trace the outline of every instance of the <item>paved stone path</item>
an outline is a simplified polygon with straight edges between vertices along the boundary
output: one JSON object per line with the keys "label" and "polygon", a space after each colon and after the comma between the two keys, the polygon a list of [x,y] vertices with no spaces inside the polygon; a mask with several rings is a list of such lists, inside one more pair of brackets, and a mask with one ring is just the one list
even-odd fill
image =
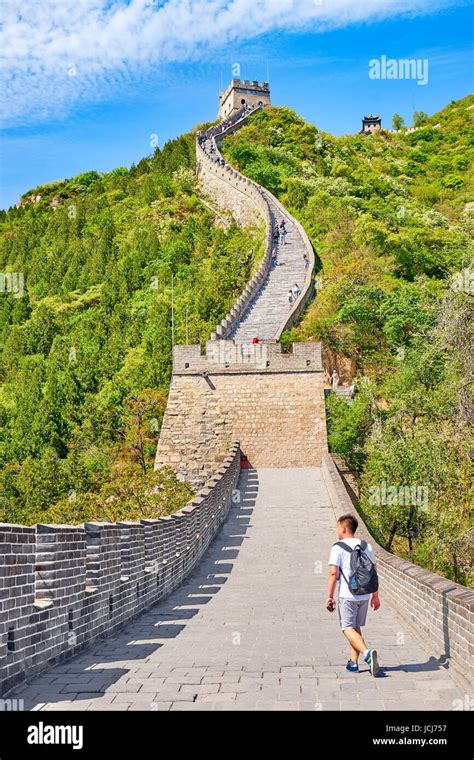
{"label": "paved stone path", "polygon": [[375,680],[366,669],[358,674],[347,674],[344,668],[347,658],[345,642],[338,628],[337,613],[329,614],[325,608],[328,549],[334,540],[334,514],[319,468],[242,470],[239,486],[242,500],[233,506],[223,528],[192,575],[178,590],[114,635],[88,648],[79,656],[38,676],[9,696],[24,699],[26,710],[204,710],[216,709],[345,710],[405,710],[452,709],[454,700],[465,696],[433,656],[416,644],[390,607],[381,587],[381,610],[369,612],[366,638],[378,649],[383,675]]}

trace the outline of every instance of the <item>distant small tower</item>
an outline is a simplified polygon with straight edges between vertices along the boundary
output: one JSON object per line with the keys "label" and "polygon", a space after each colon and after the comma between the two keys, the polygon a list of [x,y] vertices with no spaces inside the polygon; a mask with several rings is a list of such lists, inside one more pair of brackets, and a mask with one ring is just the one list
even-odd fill
{"label": "distant small tower", "polygon": [[372,115],[366,116],[362,119],[362,126],[361,133],[372,134],[376,131],[381,129],[381,117]]}
{"label": "distant small tower", "polygon": [[252,81],[236,79],[232,79],[231,83],[224,91],[219,94],[219,108],[218,117],[222,119],[229,117],[244,106],[254,107],[262,103],[265,105],[270,105],[270,93],[269,84],[265,82]]}

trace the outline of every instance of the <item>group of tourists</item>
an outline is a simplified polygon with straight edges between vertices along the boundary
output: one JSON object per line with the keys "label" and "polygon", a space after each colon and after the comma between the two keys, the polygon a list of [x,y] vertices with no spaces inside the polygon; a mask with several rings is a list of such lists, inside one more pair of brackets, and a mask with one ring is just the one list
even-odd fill
{"label": "group of tourists", "polygon": [[205,144],[204,148],[212,160],[222,166],[227,166],[225,159],[218,154],[216,150],[215,142],[211,139],[209,142],[209,145]]}
{"label": "group of tourists", "polygon": [[278,257],[278,250],[277,246],[280,244],[286,245],[286,236],[287,232],[286,227],[286,222],[284,218],[282,218],[278,225],[274,228],[273,233],[273,247],[271,256],[271,260],[272,266],[276,266],[279,264]]}
{"label": "group of tourists", "polygon": [[297,299],[301,293],[301,289],[299,285],[295,282],[293,286],[289,289],[288,298],[290,308],[293,304]]}

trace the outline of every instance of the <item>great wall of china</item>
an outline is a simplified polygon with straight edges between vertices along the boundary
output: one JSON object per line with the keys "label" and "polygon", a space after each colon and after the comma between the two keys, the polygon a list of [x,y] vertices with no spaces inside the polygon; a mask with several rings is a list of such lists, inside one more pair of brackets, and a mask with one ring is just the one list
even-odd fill
{"label": "great wall of china", "polygon": [[[322,352],[320,343],[294,343],[292,353],[282,353],[278,337],[295,322],[313,293],[314,252],[303,228],[269,192],[224,163],[218,149],[222,139],[252,118],[252,113],[238,116],[228,128],[219,127],[197,135],[197,170],[203,191],[243,224],[258,220],[266,226],[266,250],[260,266],[236,304],[216,328],[202,355],[200,346],[175,346],[171,389],[156,456],[156,466],[170,463],[180,476],[195,482],[197,493],[185,508],[166,518],[109,524],[19,526],[0,524],[0,693],[24,697],[33,709],[84,708],[87,694],[87,709],[113,706],[118,695],[127,695],[129,709],[153,700],[164,705],[225,702],[229,706],[266,703],[265,674],[279,672],[278,700],[297,700],[294,684],[286,685],[285,668],[305,672],[313,686],[298,685],[300,702],[326,694],[326,702],[344,708],[344,677],[328,678],[341,659],[334,621],[324,609],[325,567],[337,513],[356,512],[327,448]],[[377,638],[393,679],[381,679],[372,695],[376,708],[419,704],[449,709],[454,699],[463,699],[472,676],[474,592],[385,551],[368,533],[361,518],[360,536],[369,538],[376,551],[381,580],[383,611],[375,613],[370,635]],[[279,249],[279,266],[270,265],[274,226],[283,215],[287,224],[287,244]],[[302,292],[290,309],[286,294],[296,280]],[[196,680],[178,679],[178,666],[186,667]],[[128,645],[147,640],[133,654],[124,652],[125,637]],[[262,672],[258,691],[246,673]],[[240,646],[230,646],[230,635],[242,631]],[[252,469],[241,470],[241,452],[246,455]],[[111,677],[111,660],[121,672]],[[242,674],[226,682],[225,672]],[[155,695],[144,687],[155,682]],[[303,252],[307,252],[309,267],[304,267]]]}

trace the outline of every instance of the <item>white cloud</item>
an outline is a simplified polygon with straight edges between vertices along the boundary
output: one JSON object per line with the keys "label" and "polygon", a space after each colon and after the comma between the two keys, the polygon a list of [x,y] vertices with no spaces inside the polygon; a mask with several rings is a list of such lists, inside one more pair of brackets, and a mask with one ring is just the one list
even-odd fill
{"label": "white cloud", "polygon": [[206,56],[229,43],[250,39],[275,30],[311,29],[316,31],[363,22],[370,22],[401,14],[420,14],[453,4],[454,0],[47,0],[31,3],[22,0],[9,0],[3,11],[2,26],[3,41],[0,62],[2,77],[1,105],[5,120],[10,124],[40,120],[50,114],[60,115],[79,102],[89,102],[106,97],[121,88],[132,77],[146,73],[154,66]]}

